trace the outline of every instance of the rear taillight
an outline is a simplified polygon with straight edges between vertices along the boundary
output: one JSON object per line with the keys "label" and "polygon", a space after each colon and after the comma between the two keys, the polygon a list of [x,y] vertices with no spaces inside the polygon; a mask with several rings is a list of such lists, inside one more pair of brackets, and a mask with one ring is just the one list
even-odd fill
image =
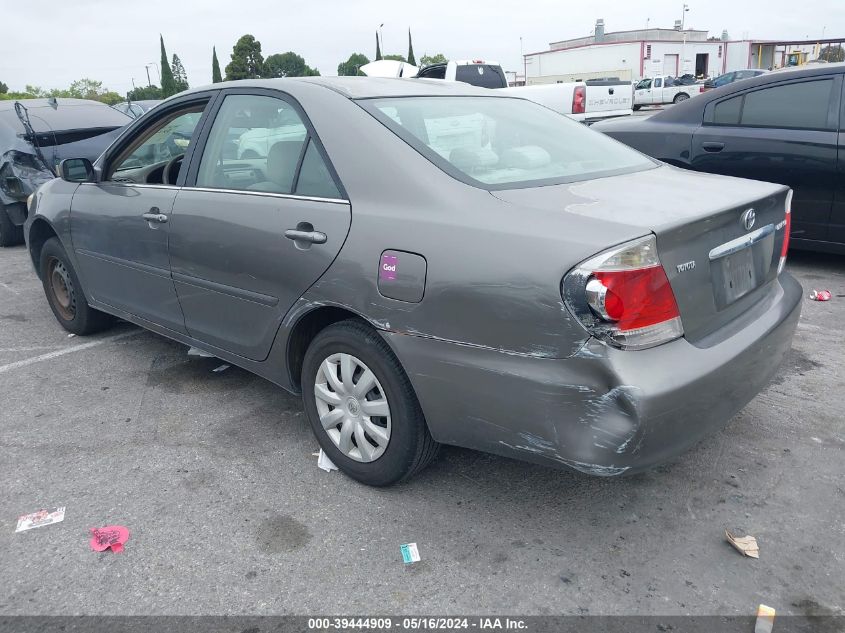
{"label": "rear taillight", "polygon": [[784,236],[783,237],[781,252],[778,267],[778,275],[782,272],[785,266],[789,244],[791,231],[791,203],[793,195],[793,191],[791,190],[787,193],[785,205],[785,217],[783,221]]}
{"label": "rear taillight", "polygon": [[615,347],[623,349],[642,349],[655,346],[678,338],[684,334],[677,304],[668,279],[658,257],[655,236],[648,236],[604,252],[582,263],[563,279],[563,295],[566,305],[591,335]]}
{"label": "rear taillight", "polygon": [[571,110],[573,114],[581,114],[585,113],[586,89],[584,86],[576,86],[573,93],[572,104]]}

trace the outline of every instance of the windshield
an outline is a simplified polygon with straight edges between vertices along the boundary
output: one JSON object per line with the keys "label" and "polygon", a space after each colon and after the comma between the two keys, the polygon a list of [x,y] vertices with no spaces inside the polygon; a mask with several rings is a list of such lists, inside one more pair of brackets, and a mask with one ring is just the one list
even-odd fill
{"label": "windshield", "polygon": [[549,109],[529,101],[517,98],[456,97],[412,97],[365,100],[358,102],[398,135],[439,167],[454,177],[470,184],[490,189],[500,189],[563,183],[647,169],[655,165],[650,159],[612,139]]}

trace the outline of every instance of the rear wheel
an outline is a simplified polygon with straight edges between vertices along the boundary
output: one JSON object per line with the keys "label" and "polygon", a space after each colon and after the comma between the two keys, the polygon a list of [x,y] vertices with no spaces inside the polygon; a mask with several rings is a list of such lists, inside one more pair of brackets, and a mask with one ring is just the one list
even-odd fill
{"label": "rear wheel", "polygon": [[680,93],[675,96],[673,103],[677,104],[678,103],[686,100],[690,98],[688,94],[684,93]]}
{"label": "rear wheel", "polygon": [[111,316],[91,308],[88,304],[77,276],[65,250],[58,239],[54,237],[46,241],[40,254],[40,267],[42,283],[48,302],[57,320],[67,331],[79,335],[91,334],[104,329],[111,325],[114,320]]}
{"label": "rear wheel", "polygon": [[423,414],[406,374],[388,346],[373,329],[358,321],[348,320],[328,327],[317,335],[306,352],[301,378],[304,406],[313,430],[323,450],[341,471],[360,482],[375,486],[387,486],[411,477],[429,464],[436,454],[438,446],[429,433]]}
{"label": "rear wheel", "polygon": [[633,108],[634,111],[639,111],[642,107],[642,105],[634,105]]}
{"label": "rear wheel", "polygon": [[0,204],[0,247],[5,247],[17,245],[23,243],[23,227],[14,225],[9,217],[4,205]]}

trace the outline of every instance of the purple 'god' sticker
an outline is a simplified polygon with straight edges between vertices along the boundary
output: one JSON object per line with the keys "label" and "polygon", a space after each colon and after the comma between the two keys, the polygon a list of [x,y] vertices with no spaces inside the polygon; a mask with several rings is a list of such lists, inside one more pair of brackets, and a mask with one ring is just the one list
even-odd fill
{"label": "purple 'god' sticker", "polygon": [[395,255],[382,254],[379,270],[379,278],[385,280],[395,280],[397,276],[398,257]]}

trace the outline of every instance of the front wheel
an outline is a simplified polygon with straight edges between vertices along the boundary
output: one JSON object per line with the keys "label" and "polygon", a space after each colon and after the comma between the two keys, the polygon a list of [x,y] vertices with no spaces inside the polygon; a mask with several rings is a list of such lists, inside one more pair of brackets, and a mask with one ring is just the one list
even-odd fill
{"label": "front wheel", "polygon": [[674,101],[672,102],[676,104],[689,99],[690,98],[688,94],[684,93],[680,93],[675,96]]}
{"label": "front wheel", "polygon": [[317,335],[306,352],[301,377],[304,407],[310,423],[322,449],[342,472],[362,483],[374,486],[387,486],[409,478],[427,466],[435,456],[438,446],[429,433],[422,411],[409,381],[398,360],[384,341],[373,329],[358,321],[348,320],[329,326]]}
{"label": "front wheel", "polygon": [[47,300],[56,318],[64,329],[74,334],[81,335],[91,334],[104,329],[111,325],[114,320],[111,316],[91,308],[88,304],[75,271],[60,241],[55,237],[46,241],[41,251],[40,260],[41,279]]}

